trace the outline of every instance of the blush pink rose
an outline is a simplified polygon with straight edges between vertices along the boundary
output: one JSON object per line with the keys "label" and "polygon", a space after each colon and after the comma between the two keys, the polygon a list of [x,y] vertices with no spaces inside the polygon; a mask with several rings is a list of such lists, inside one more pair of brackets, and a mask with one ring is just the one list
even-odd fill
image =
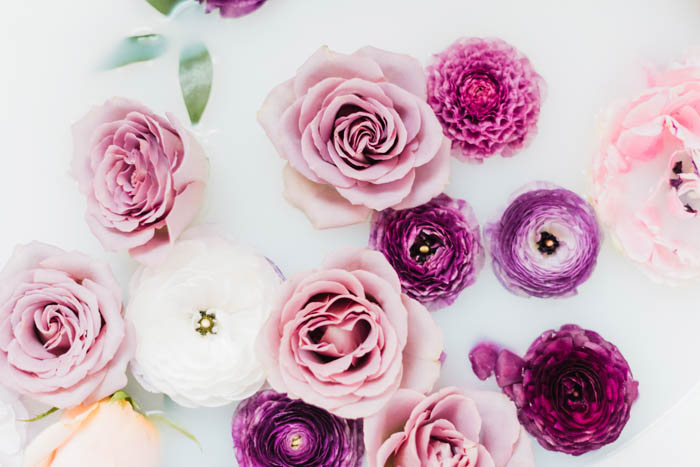
{"label": "blush pink rose", "polygon": [[259,120],[279,153],[288,163],[284,170],[285,195],[290,202],[304,212],[316,228],[328,228],[363,222],[372,210],[406,209],[425,203],[442,192],[449,180],[450,142],[443,135],[441,125],[427,102],[426,76],[422,66],[413,58],[367,46],[350,55],[333,52],[323,46],[298,71],[295,77],[281,84],[271,92],[259,113]]}
{"label": "blush pink rose", "polygon": [[135,350],[133,333],[122,316],[121,290],[108,265],[77,252],[65,252],[55,247],[35,242],[29,245],[17,247],[9,262],[0,274],[0,381],[18,392],[35,400],[59,408],[68,408],[95,401],[110,395],[127,384],[126,367]]}
{"label": "blush pink rose", "polygon": [[399,467],[447,466],[464,467],[535,467],[535,462],[530,440],[518,421],[515,406],[505,395],[493,392],[474,392],[467,397],[456,388],[446,388],[428,396],[409,390],[399,390],[385,407],[378,413],[364,420],[365,445],[370,467],[394,466]]}
{"label": "blush pink rose", "polygon": [[398,276],[381,253],[365,249],[351,249],[335,253],[326,260],[322,269],[294,275],[283,285],[278,304],[262,330],[257,342],[258,353],[267,372],[269,382],[275,390],[325,409],[344,418],[361,418],[375,413],[382,408],[400,387],[428,393],[439,376],[443,335],[425,307],[402,293]]}
{"label": "blush pink rose", "polygon": [[611,109],[605,122],[605,134],[600,151],[595,157],[593,167],[593,203],[602,222],[608,226],[612,237],[621,250],[653,277],[672,284],[700,278],[700,120],[700,55],[688,57],[684,62],[673,65],[664,71],[649,73],[649,88],[630,101]]}
{"label": "blush pink rose", "polygon": [[101,106],[95,107],[81,120],[73,126],[74,148],[72,170],[82,192],[87,198],[86,223],[107,250],[128,250],[135,259],[143,263],[152,264],[158,262],[193,219],[203,202],[208,171],[208,162],[201,147],[188,131],[170,114],[166,120],[139,103],[120,98],[112,98]]}

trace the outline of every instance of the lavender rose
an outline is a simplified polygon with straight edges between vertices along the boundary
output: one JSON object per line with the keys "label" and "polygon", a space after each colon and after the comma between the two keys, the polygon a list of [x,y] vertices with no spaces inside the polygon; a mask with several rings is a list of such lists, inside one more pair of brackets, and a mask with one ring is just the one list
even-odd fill
{"label": "lavender rose", "polygon": [[333,415],[320,408],[305,403],[300,400],[293,400],[272,390],[262,390],[240,404],[234,414],[232,431],[236,457],[240,467],[281,467],[304,466],[331,467],[361,467],[364,450],[362,424],[362,420],[348,420]]}
{"label": "lavender rose", "polygon": [[251,13],[259,8],[264,4],[266,0],[197,0],[201,3],[206,3],[206,12],[208,13],[217,8],[219,9],[221,16],[232,18],[240,17]]}
{"label": "lavender rose", "polygon": [[502,284],[514,294],[544,298],[575,295],[577,287],[589,278],[596,264],[601,242],[601,233],[592,208],[577,194],[549,183],[539,182],[525,187],[514,195],[511,202],[498,221],[487,225],[485,229],[485,240],[492,256],[494,272]]}
{"label": "lavender rose", "polygon": [[439,122],[426,102],[426,86],[425,75],[419,63],[411,57],[368,47],[348,55],[333,52],[324,47],[315,53],[298,71],[296,76],[280,85],[271,92],[259,113],[259,120],[281,156],[289,162],[284,171],[285,195],[290,202],[304,212],[316,228],[328,228],[358,223],[367,219],[371,210],[406,209],[425,203],[442,191],[449,179],[449,141],[443,136]]}
{"label": "lavender rose", "polygon": [[200,146],[188,132],[169,114],[167,121],[140,104],[122,98],[112,98],[100,107],[95,107],[73,127],[74,153],[72,164],[73,174],[88,202],[86,219],[90,228],[107,250],[127,249],[135,259],[143,263],[152,264],[160,260],[174,241],[192,220],[203,202],[205,186],[208,175],[208,162]]}
{"label": "lavender rose", "polygon": [[545,449],[580,455],[613,442],[618,438],[630,417],[631,408],[638,396],[638,384],[633,378],[629,365],[618,349],[595,332],[572,325],[566,325],[557,330],[546,331],[534,342],[522,359],[508,350],[497,351],[491,344],[478,345],[470,355],[475,372],[482,380],[491,375],[494,368],[499,386],[516,404],[520,421],[530,434],[534,436]]}
{"label": "lavender rose", "polygon": [[65,252],[52,246],[36,243],[17,247],[9,262],[0,274],[0,381],[22,394],[40,402],[60,408],[69,408],[84,403],[92,403],[112,394],[127,384],[126,367],[133,354],[135,345],[132,334],[122,316],[122,305],[120,288],[107,265],[77,252]]}
{"label": "lavender rose", "polygon": [[428,102],[437,115],[447,136],[451,139],[458,159],[480,161],[500,152],[502,156],[511,156],[524,147],[534,136],[545,86],[544,81],[534,70],[528,58],[507,43],[499,39],[462,38],[436,56],[428,69]]}
{"label": "lavender rose", "polygon": [[485,262],[484,250],[482,246],[479,226],[471,208],[464,200],[455,200],[444,193],[425,204],[411,209],[399,211],[388,209],[374,215],[370,236],[370,247],[382,252],[398,273],[404,293],[433,310],[452,304],[464,289],[474,283]]}

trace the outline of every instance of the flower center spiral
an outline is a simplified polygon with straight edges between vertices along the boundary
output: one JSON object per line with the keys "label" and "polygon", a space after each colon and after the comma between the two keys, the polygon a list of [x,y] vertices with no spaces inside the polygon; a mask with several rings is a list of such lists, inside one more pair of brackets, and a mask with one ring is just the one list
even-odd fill
{"label": "flower center spiral", "polygon": [[496,107],[500,101],[500,93],[498,83],[488,74],[483,72],[480,72],[469,75],[462,86],[462,94],[463,104],[470,120],[479,120],[485,117]]}
{"label": "flower center spiral", "polygon": [[413,243],[410,248],[410,256],[419,263],[424,263],[432,256],[433,256],[438,249],[442,244],[439,237],[433,234],[424,232],[420,232]]}
{"label": "flower center spiral", "polygon": [[559,242],[557,237],[546,231],[540,233],[540,238],[537,242],[538,251],[546,255],[550,255],[554,254],[559,246]]}
{"label": "flower center spiral", "polygon": [[205,336],[209,334],[217,334],[217,325],[216,314],[213,312],[199,311],[199,320],[197,321],[195,329],[200,335]]}
{"label": "flower center spiral", "polygon": [[293,450],[297,450],[301,448],[303,439],[301,435],[296,435],[291,438],[291,440],[290,445]]}

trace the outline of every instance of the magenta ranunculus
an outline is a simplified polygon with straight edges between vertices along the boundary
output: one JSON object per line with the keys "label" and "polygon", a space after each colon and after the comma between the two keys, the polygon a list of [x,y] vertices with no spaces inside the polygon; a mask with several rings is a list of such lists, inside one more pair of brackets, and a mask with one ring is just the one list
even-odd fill
{"label": "magenta ranunculus", "polygon": [[367,219],[371,210],[406,209],[425,203],[442,192],[449,180],[449,142],[443,135],[439,122],[426,102],[426,80],[424,71],[416,59],[367,46],[350,55],[333,52],[324,46],[302,66],[295,77],[278,86],[271,92],[259,113],[259,120],[281,156],[289,162],[284,171],[285,195],[290,202],[303,211],[316,228],[337,227],[361,222]]}
{"label": "magenta ranunculus", "polygon": [[113,98],[101,106],[94,108],[73,127],[74,147],[72,170],[88,203],[86,218],[88,225],[107,250],[128,250],[135,259],[144,263],[153,264],[161,259],[175,240],[193,219],[203,202],[208,170],[208,161],[196,140],[170,114],[167,121],[140,104],[122,98]]}
{"label": "magenta ranunculus", "polygon": [[445,388],[428,396],[406,389],[399,390],[386,406],[377,414],[366,419],[364,425],[365,444],[370,467],[400,466],[407,467],[445,466],[468,467],[535,467],[535,462],[530,439],[518,423],[515,406],[504,395],[493,392],[473,392],[466,395],[455,388]]}
{"label": "magenta ranunculus", "polygon": [[462,160],[471,160],[479,162],[497,153],[503,156],[511,156],[524,147],[534,137],[545,87],[544,80],[536,73],[527,57],[507,43],[499,39],[462,38],[435,57],[428,69],[428,101],[443,126],[445,134],[451,139],[455,155]]}
{"label": "magenta ranunculus", "polygon": [[209,13],[218,8],[222,17],[232,18],[240,17],[251,13],[261,7],[267,0],[197,0],[201,3],[206,3],[206,12]]}
{"label": "magenta ranunculus", "polygon": [[120,287],[106,264],[76,252],[66,252],[55,247],[37,242],[15,248],[13,256],[0,274],[0,381],[34,400],[59,408],[68,408],[97,401],[112,394],[127,385],[126,369],[135,347],[133,333],[123,318]]}
{"label": "magenta ranunculus", "polygon": [[485,379],[494,373],[499,386],[516,404],[520,421],[545,449],[580,455],[613,442],[618,438],[630,417],[631,408],[638,396],[638,383],[634,379],[628,363],[618,349],[595,332],[572,325],[566,325],[557,330],[547,331],[534,341],[523,358],[488,343],[480,344],[472,350],[469,357],[474,371],[480,379]]}
{"label": "magenta ranunculus", "polygon": [[258,353],[267,372],[268,381],[274,389],[345,418],[361,418],[378,412],[401,386],[425,393],[431,390],[440,373],[443,338],[441,331],[426,309],[416,301],[401,293],[401,286],[397,274],[381,253],[365,249],[349,249],[335,253],[326,260],[322,269],[293,275],[283,285],[278,304],[259,335],[257,343]]}

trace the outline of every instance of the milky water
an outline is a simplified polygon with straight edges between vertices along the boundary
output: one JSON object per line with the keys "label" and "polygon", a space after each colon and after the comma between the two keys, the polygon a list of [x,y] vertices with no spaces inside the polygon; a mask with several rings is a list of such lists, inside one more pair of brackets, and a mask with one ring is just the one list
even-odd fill
{"label": "milky water", "polygon": [[[481,222],[494,216],[513,190],[532,180],[546,179],[585,194],[586,176],[596,137],[596,115],[610,100],[639,88],[643,82],[639,69],[645,60],[660,62],[679,57],[684,49],[700,41],[700,4],[691,0],[561,2],[554,0],[501,2],[382,0],[274,0],[253,15],[237,21],[202,15],[197,7],[180,7],[174,19],[166,19],[141,0],[72,0],[68,2],[14,2],[0,21],[3,57],[0,76],[2,159],[0,258],[4,263],[16,243],[39,239],[109,260],[125,287],[135,266],[124,254],[106,254],[83,222],[84,201],[67,172],[72,151],[69,125],[93,105],[116,94],[140,100],[158,112],[170,112],[187,122],[177,79],[178,57],[182,45],[201,40],[208,44],[214,61],[214,82],[210,103],[196,131],[213,164],[208,199],[200,219],[217,222],[273,260],[286,274],[317,266],[325,255],[341,246],[366,245],[368,225],[316,232],[302,215],[288,205],[281,196],[281,162],[254,117],[269,89],[286,78],[321,45],[348,52],[367,44],[412,54],[423,61],[461,35],[500,36],[525,51],[548,83],[548,94],[541,113],[538,136],[527,150],[508,160],[497,158],[479,166],[454,163],[449,194],[469,200]],[[672,406],[700,377],[700,366],[694,363],[700,319],[700,291],[692,287],[672,289],[652,283],[606,241],[595,273],[574,298],[562,300],[529,300],[510,295],[499,284],[487,266],[478,280],[450,309],[433,314],[445,333],[447,358],[439,384],[495,388],[493,383],[478,383],[467,368],[467,350],[481,338],[492,338],[522,353],[540,332],[571,321],[598,331],[621,348],[640,383],[640,398],[619,443],[577,459],[536,449],[538,467],[584,466],[612,452]],[[165,466],[235,466],[229,433],[232,408],[189,410],[136,391],[146,408],[165,408],[170,418],[192,431],[203,444],[204,452],[177,433],[162,427]],[[168,38],[169,52],[155,61],[108,71],[97,71],[109,52],[126,35],[160,33]]]}

